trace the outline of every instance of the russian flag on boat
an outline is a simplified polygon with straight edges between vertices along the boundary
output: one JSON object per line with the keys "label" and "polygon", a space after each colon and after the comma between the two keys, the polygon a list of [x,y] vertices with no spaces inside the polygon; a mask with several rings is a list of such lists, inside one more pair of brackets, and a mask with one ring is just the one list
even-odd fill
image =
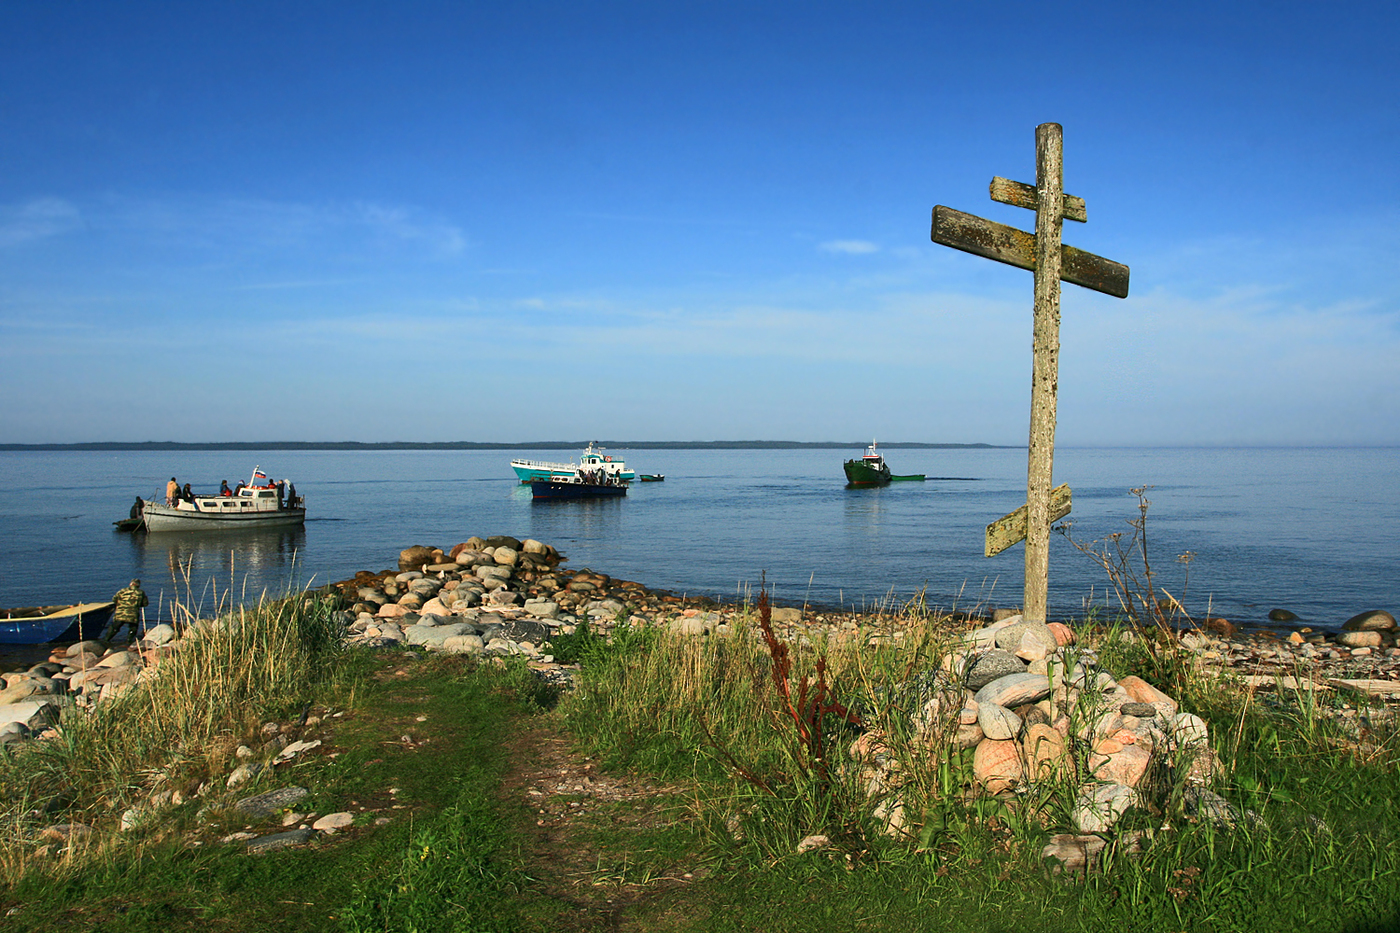
{"label": "russian flag on boat", "polygon": [[267,475],[259,469],[255,469],[252,475],[254,479],[267,479]]}

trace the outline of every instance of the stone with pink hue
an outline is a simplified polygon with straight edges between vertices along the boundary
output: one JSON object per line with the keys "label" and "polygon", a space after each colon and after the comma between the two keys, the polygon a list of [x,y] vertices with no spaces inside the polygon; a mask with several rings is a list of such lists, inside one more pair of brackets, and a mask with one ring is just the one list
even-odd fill
{"label": "stone with pink hue", "polygon": [[1137,676],[1128,676],[1119,681],[1119,686],[1125,690],[1133,702],[1151,704],[1163,718],[1169,720],[1178,713],[1178,703],[1169,696]]}
{"label": "stone with pink hue", "polygon": [[429,614],[441,616],[451,615],[452,611],[448,606],[444,605],[440,598],[436,596],[424,603],[420,612],[425,615]]}
{"label": "stone with pink hue", "polygon": [[1026,777],[1033,781],[1052,780],[1068,765],[1064,737],[1052,727],[1041,723],[1030,725],[1024,741],[1024,747],[1026,758]]}
{"label": "stone with pink hue", "polygon": [[980,726],[975,722],[971,724],[959,726],[954,737],[954,744],[957,749],[964,750],[976,747],[985,737]]}
{"label": "stone with pink hue", "polygon": [[1146,751],[1135,745],[1122,746],[1116,751],[1107,754],[1106,760],[1099,764],[1094,773],[1097,778],[1107,782],[1135,788],[1141,781],[1150,763],[1151,757]]}
{"label": "stone with pink hue", "polygon": [[995,794],[1011,789],[1022,782],[1024,775],[1021,750],[1017,742],[1010,740],[996,740],[988,738],[979,743],[974,753],[973,768],[975,777],[988,793]]}

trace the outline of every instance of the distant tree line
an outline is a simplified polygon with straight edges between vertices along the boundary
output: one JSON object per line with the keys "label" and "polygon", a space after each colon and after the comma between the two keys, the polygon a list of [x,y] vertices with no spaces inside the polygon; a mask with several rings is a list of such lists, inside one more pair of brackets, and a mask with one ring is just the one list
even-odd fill
{"label": "distant tree line", "polygon": [[[343,451],[366,450],[508,450],[575,449],[587,446],[590,441],[564,441],[554,440],[517,443],[456,441],[448,442],[313,442],[291,441],[192,443],[167,441],[127,442],[94,442],[59,444],[0,444],[2,451],[190,451],[334,450]],[[837,449],[866,447],[865,441],[847,442],[807,442],[772,440],[665,441],[628,441],[605,440],[596,442],[609,449]],[[880,447],[894,449],[992,449],[1020,445],[995,445],[980,443],[881,442]]]}

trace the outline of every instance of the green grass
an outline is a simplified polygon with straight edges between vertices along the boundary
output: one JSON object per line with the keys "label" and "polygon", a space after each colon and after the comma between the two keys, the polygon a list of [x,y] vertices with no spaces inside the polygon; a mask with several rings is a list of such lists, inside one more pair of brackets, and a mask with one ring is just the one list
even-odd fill
{"label": "green grass", "polygon": [[[357,652],[343,659],[334,684],[350,702],[348,713],[334,728],[337,758],[323,758],[248,788],[248,793],[296,782],[315,790],[299,807],[328,813],[379,797],[380,813],[392,819],[385,827],[365,827],[366,817],[350,835],[326,839],[313,847],[249,856],[237,844],[189,846],[187,832],[210,824],[196,818],[197,802],[169,812],[151,839],[119,838],[73,863],[34,862],[0,897],[0,908],[17,911],[3,922],[12,930],[286,930],[505,931],[519,929],[521,877],[510,842],[514,811],[500,808],[495,797],[501,774],[508,765],[500,740],[516,722],[539,711],[520,695],[534,680],[519,667],[478,670],[457,658],[413,663],[394,653]],[[275,818],[252,828],[261,833],[278,831]],[[419,744],[398,741],[406,733]]]}
{"label": "green grass", "polygon": [[[859,701],[905,763],[905,795],[917,841],[888,839],[849,776],[854,766],[843,758],[848,736],[832,742],[828,752],[839,779],[817,788],[804,768],[767,677],[767,654],[750,638],[683,639],[655,631],[634,635],[586,667],[583,688],[564,707],[580,741],[607,761],[695,782],[693,812],[720,867],[717,879],[699,885],[689,894],[698,910],[668,927],[679,930],[997,930],[1375,930],[1400,928],[1400,779],[1394,735],[1376,735],[1358,747],[1312,697],[1267,706],[1196,672],[1182,655],[1110,637],[1095,646],[1117,674],[1138,673],[1166,686],[1211,724],[1214,748],[1229,768],[1217,790],[1236,805],[1257,812],[1265,822],[1232,830],[1182,820],[1169,786],[1155,802],[1164,812],[1131,812],[1120,828],[1149,832],[1147,851],[1138,858],[1118,857],[1107,869],[1080,880],[1053,876],[1038,858],[1050,834],[1065,831],[1066,806],[1033,807],[1027,798],[973,801],[964,796],[966,755],[922,753],[910,746],[896,686],[937,656],[942,636],[933,631],[908,636],[897,647],[875,652],[829,644],[796,651],[795,676],[825,651],[839,693]],[[798,856],[796,840],[816,831],[832,837],[832,848]]]}
{"label": "green grass", "polygon": [[[1229,774],[1215,789],[1264,821],[1229,830],[1183,820],[1168,787],[1157,801],[1161,811],[1131,813],[1121,826],[1150,834],[1141,857],[1119,856],[1088,878],[1054,876],[1040,861],[1041,846],[1063,827],[1065,807],[1054,799],[967,797],[967,754],[917,752],[911,718],[924,696],[901,685],[936,663],[949,632],[935,619],[878,651],[836,641],[793,647],[794,678],[810,673],[822,653],[839,698],[856,705],[901,758],[910,837],[890,839],[863,792],[849,732],[833,721],[823,780],[783,713],[771,679],[771,659],[741,618],[732,637],[675,637],[660,629],[621,627],[609,643],[586,631],[569,644],[584,664],[581,687],[560,702],[522,667],[383,651],[334,651],[320,638],[315,603],[292,602],[226,632],[301,668],[301,678],[214,644],[187,662],[213,677],[216,657],[237,661],[219,690],[242,705],[223,714],[205,692],[179,711],[133,693],[68,742],[0,764],[13,830],[0,923],[13,930],[571,931],[576,930],[735,931],[1256,930],[1377,931],[1400,928],[1400,773],[1394,732],[1351,733],[1329,713],[1356,697],[1305,695],[1266,702],[1202,677],[1179,656],[1107,636],[1094,646],[1113,671],[1170,683],[1185,707],[1205,717]],[[121,806],[151,787],[150,773],[174,768],[191,780],[225,773],[232,748],[267,718],[293,715],[309,703],[345,711],[330,731],[338,756],[312,756],[246,788],[248,794],[293,782],[314,789],[298,810],[367,809],[354,830],[311,847],[252,857],[208,839],[243,826],[226,811],[200,818],[198,800],[168,811],[156,828],[132,834],[108,833]],[[610,769],[640,773],[667,791],[589,807],[542,850],[532,811],[499,793],[516,762],[508,738],[566,728],[582,754]],[[103,843],[73,860],[22,861],[24,808],[38,799],[69,807],[42,818],[50,823],[84,816],[104,831]],[[821,831],[831,846],[798,856],[797,840]],[[207,748],[174,739],[176,727],[202,731]]]}

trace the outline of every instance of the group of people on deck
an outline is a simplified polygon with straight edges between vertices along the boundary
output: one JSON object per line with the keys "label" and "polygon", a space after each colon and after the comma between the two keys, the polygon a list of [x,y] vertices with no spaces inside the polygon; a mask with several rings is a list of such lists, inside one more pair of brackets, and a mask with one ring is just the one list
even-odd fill
{"label": "group of people on deck", "polygon": [[[165,496],[165,504],[170,507],[176,507],[180,501],[195,502],[195,496],[188,482],[181,487],[176,478],[172,476],[166,487]],[[279,508],[293,508],[299,504],[294,484],[278,481],[273,485],[277,491]],[[231,489],[227,481],[223,479],[218,495],[225,497],[235,496],[247,485],[241,482]],[[138,495],[131,511],[131,518],[139,518],[144,504]]]}
{"label": "group of people on deck", "polygon": [[166,505],[173,507],[180,501],[194,502],[194,496],[190,484],[186,483],[182,488],[174,477],[172,477],[166,486]]}

